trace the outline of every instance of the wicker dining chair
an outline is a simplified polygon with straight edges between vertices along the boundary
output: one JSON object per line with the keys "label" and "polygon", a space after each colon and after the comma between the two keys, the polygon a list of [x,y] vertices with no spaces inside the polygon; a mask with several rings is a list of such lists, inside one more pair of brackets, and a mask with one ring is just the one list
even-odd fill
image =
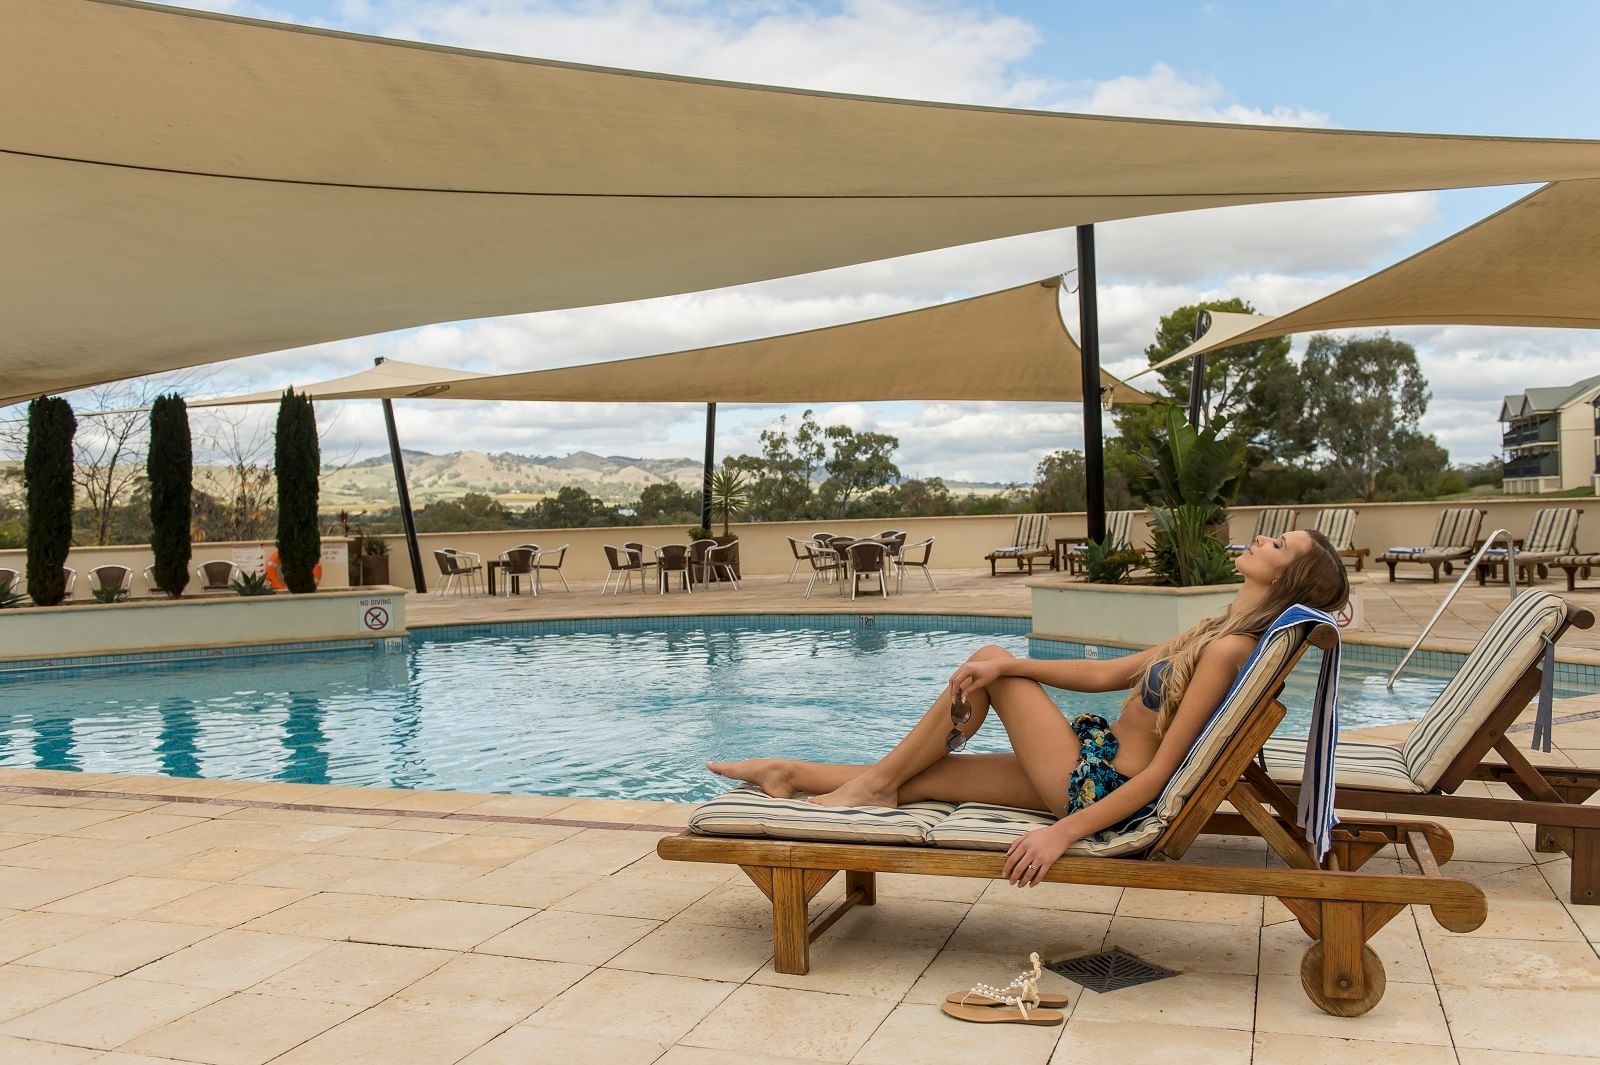
{"label": "wicker dining chair", "polygon": [[238,578],[239,568],[234,562],[222,560],[210,560],[202,563],[196,567],[195,573],[201,584],[201,591],[224,591],[229,590],[233,581]]}
{"label": "wicker dining chair", "polygon": [[524,545],[502,552],[500,556],[505,582],[505,590],[503,594],[508,598],[514,591],[519,595],[522,579],[527,578],[533,594],[537,598],[538,592],[536,567],[539,551]]}
{"label": "wicker dining chair", "polygon": [[785,536],[794,559],[793,564],[786,579],[786,583],[792,583],[795,576],[802,564],[806,562],[809,555],[814,549],[813,543],[808,540],[803,540],[790,536]]}
{"label": "wicker dining chair", "polygon": [[658,594],[665,595],[670,583],[670,575],[677,574],[683,590],[692,594],[691,565],[690,546],[681,544],[670,544],[655,548],[655,563],[657,574]]}
{"label": "wicker dining chair", "polygon": [[812,571],[803,597],[809,599],[819,577],[827,581],[839,580],[841,595],[843,591],[842,577],[845,573],[845,560],[828,542],[818,540],[812,542],[814,549],[808,557]]}
{"label": "wicker dining chair", "polygon": [[615,595],[625,586],[631,583],[633,573],[640,573],[640,591],[644,591],[644,584],[642,560],[637,554],[628,548],[607,544],[602,547],[608,564],[608,572],[599,593],[603,595],[609,590]]}
{"label": "wicker dining chair", "polygon": [[931,590],[937,592],[939,589],[931,573],[930,564],[934,538],[930,537],[922,541],[903,546],[894,558],[897,583],[897,593],[902,591],[905,572],[908,568],[921,569]]}
{"label": "wicker dining chair", "polygon": [[890,555],[886,545],[876,540],[859,540],[852,543],[845,549],[850,579],[850,596],[852,600],[856,599],[861,579],[865,577],[869,580],[875,576],[878,581],[881,595],[886,599],[888,595],[887,582],[887,571],[890,564]]}
{"label": "wicker dining chair", "polygon": [[[562,570],[565,555],[570,545],[564,544],[550,551],[540,550],[535,562],[535,585],[536,591],[542,590],[542,572],[551,571],[555,573],[566,591],[571,591]],[[520,545],[537,549],[537,545]]]}

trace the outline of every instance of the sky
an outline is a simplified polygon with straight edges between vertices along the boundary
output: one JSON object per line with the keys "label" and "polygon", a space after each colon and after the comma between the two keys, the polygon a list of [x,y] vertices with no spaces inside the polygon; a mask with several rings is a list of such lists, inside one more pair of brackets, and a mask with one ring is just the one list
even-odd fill
{"label": "sky", "polygon": [[[707,77],[921,99],[1121,115],[1408,131],[1600,138],[1600,72],[1591,44],[1600,34],[1600,4],[1552,1],[1528,7],[1477,2],[1111,3],[932,0],[748,0],[194,0],[186,6],[343,30],[547,58]],[[1059,230],[723,290],[616,305],[443,324],[236,360],[187,377],[201,392],[225,394],[354,372],[378,356],[498,373],[650,354],[799,330],[925,306],[1067,271],[1075,264],[1072,231]],[[1108,370],[1125,376],[1142,367],[1160,315],[1198,299],[1242,296],[1263,313],[1283,313],[1388,266],[1532,191],[1527,186],[1231,208],[1097,225],[1102,358]],[[1497,455],[1499,397],[1534,385],[1562,385],[1594,372],[1600,340],[1592,331],[1413,326],[1391,332],[1415,345],[1433,397],[1423,424],[1461,463]],[[396,404],[404,446],[438,453],[466,448],[548,455],[581,450],[646,457],[699,456],[705,409],[696,406],[410,403]],[[820,420],[895,434],[905,474],[988,481],[1028,481],[1045,452],[1082,445],[1081,417],[1071,404],[937,403],[817,405]],[[377,403],[321,404],[325,457],[364,456],[387,447]],[[719,409],[717,447],[721,454],[758,450],[758,431],[804,408],[749,407]],[[1076,300],[1067,297],[1063,314],[1076,332]]]}

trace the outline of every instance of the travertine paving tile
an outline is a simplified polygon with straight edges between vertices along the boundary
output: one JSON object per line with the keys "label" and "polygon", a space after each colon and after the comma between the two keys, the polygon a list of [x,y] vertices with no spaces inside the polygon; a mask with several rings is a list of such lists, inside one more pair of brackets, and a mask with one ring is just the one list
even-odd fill
{"label": "travertine paving tile", "polygon": [[[877,892],[880,902],[903,898],[916,898],[940,901],[971,903],[976,902],[994,882],[975,878],[935,876],[918,874],[880,874],[876,876]],[[672,864],[693,864],[689,863],[667,863]]]}
{"label": "travertine paving tile", "polygon": [[415,1012],[384,1005],[366,1011],[338,1025],[275,1060],[275,1065],[393,1065],[398,1061],[410,1065],[451,1065],[499,1035],[507,1026],[501,1021],[470,1016]]}
{"label": "travertine paving tile", "polygon": [[277,863],[259,868],[238,878],[236,882],[255,885],[332,891],[363,877],[380,876],[395,864],[390,860],[326,854],[304,854],[288,857]]}
{"label": "travertine paving tile", "polygon": [[74,938],[18,959],[27,964],[115,975],[122,975],[210,936],[214,929],[134,920],[123,920],[92,930]]}
{"label": "travertine paving tile", "polygon": [[1543,1054],[1494,1050],[1495,1051],[1458,1047],[1456,1053],[1460,1065],[1593,1065],[1600,1057]]}
{"label": "travertine paving tile", "polygon": [[224,997],[225,993],[209,989],[125,979],[110,980],[0,1025],[0,1034],[108,1050]]}
{"label": "travertine paving tile", "polygon": [[354,1015],[361,1007],[308,1000],[249,994],[236,994],[204,1007],[123,1045],[130,1052],[217,1065],[261,1065]]}
{"label": "travertine paving tile", "polygon": [[99,974],[22,965],[0,965],[0,1023],[16,1018],[50,1003],[77,993],[105,981],[109,977]]}
{"label": "travertine paving tile", "polygon": [[132,917],[200,890],[203,884],[192,880],[131,876],[48,903],[38,909],[46,911],[112,918]]}
{"label": "travertine paving tile", "polygon": [[523,1025],[508,1030],[464,1059],[460,1065],[530,1065],[537,1062],[550,1062],[562,1065],[649,1065],[657,1060],[666,1048],[662,1044],[645,1040]]}
{"label": "travertine paving tile", "polygon": [[328,892],[315,894],[246,922],[243,927],[251,930],[309,936],[329,940],[345,940],[368,925],[386,918],[407,908],[407,900],[385,897]]}
{"label": "travertine paving tile", "polygon": [[1377,1042],[1365,1039],[1298,1035],[1262,1032],[1256,1034],[1253,1065],[1366,1065],[1379,1061],[1386,1065],[1454,1065],[1457,1059],[1454,1051],[1446,1046],[1397,1042]]}
{"label": "travertine paving tile", "polygon": [[309,889],[281,888],[226,883],[214,884],[200,882],[200,890],[167,904],[145,911],[141,916],[144,920],[223,927],[231,927],[282,908],[314,894]]}
{"label": "travertine paving tile", "polygon": [[32,911],[16,913],[0,921],[0,963],[11,961],[60,944],[97,929],[106,927],[113,922],[106,919]]}
{"label": "travertine paving tile", "polygon": [[437,970],[414,983],[389,1000],[392,1005],[412,1011],[456,1013],[515,1023],[524,1019],[593,971],[587,965],[467,953],[455,958]]}
{"label": "travertine paving tile", "polygon": [[612,876],[574,892],[551,904],[550,909],[642,918],[663,921],[672,918],[716,888],[715,884],[690,880],[686,881],[651,880],[646,879],[622,880]]}
{"label": "travertine paving tile", "polygon": [[944,1016],[935,1006],[920,1004],[901,1004],[887,1017],[850,1061],[855,1065],[902,1065],[914,1061],[922,1065],[965,1065],[981,1061],[1001,1061],[1018,1065],[1046,1065],[1062,1028],[1014,1024],[984,1025],[965,1023]]}
{"label": "travertine paving tile", "polygon": [[[1383,963],[1387,980],[1404,983],[1428,983],[1434,980],[1417,925],[1417,914],[1411,910],[1397,915],[1368,942]],[[1297,978],[1303,957],[1312,943],[1296,922],[1287,922],[1261,929],[1259,970],[1263,973]],[[1433,918],[1425,910],[1420,913],[1420,920],[1431,923]],[[1454,939],[1458,935],[1439,929],[1442,937]]]}
{"label": "travertine paving tile", "polygon": [[811,973],[804,976],[777,973],[770,961],[749,978],[749,983],[847,995],[865,996],[899,1001],[911,989],[939,951],[940,940],[896,942],[823,936],[811,946]]}
{"label": "travertine paving tile", "polygon": [[642,856],[611,876],[614,881],[631,882],[637,880],[705,883],[709,887],[720,886],[732,882],[745,880],[744,875],[738,867],[713,863],[667,861],[652,852]]}
{"label": "travertine paving tile", "polygon": [[1193,1062],[1208,1065],[1250,1065],[1252,1053],[1251,1033],[1245,1030],[1184,1026],[1128,1020],[1111,1021],[1084,1018],[1074,1015],[1068,1019],[1050,1059],[1051,1065],[1113,1062],[1117,1065],[1171,1065],[1176,1062]]}
{"label": "travertine paving tile", "polygon": [[825,1061],[850,1061],[894,1008],[892,1001],[858,996],[837,995],[747,984],[736,989],[681,1041],[686,1044],[738,1052],[761,1053]]}
{"label": "travertine paving tile", "polygon": [[65,808],[43,808],[22,814],[20,810],[7,810],[6,831],[54,836],[69,833],[94,825],[127,816],[122,811],[87,808],[81,805]]}
{"label": "travertine paving tile", "polygon": [[433,899],[446,897],[461,886],[477,878],[483,871],[478,867],[453,865],[445,863],[399,859],[385,861],[383,867],[344,882],[339,889],[344,891],[412,899]]}
{"label": "travertine paving tile", "polygon": [[479,796],[477,801],[453,812],[525,817],[550,817],[561,816],[560,811],[576,802],[576,798],[521,795],[497,795],[486,798]]}
{"label": "travertine paving tile", "polygon": [[[1497,940],[1474,937],[1440,937],[1428,940],[1427,952],[1434,982],[1440,985],[1467,988],[1590,989],[1600,993],[1600,958],[1588,943],[1560,941]],[[1600,1039],[1595,1048],[1600,1053]]]}
{"label": "travertine paving tile", "polygon": [[322,844],[316,848],[317,853],[336,854],[375,858],[405,858],[438,845],[442,840],[438,833],[391,827],[377,828],[360,828],[350,834]]}
{"label": "travertine paving tile", "polygon": [[605,963],[611,968],[715,980],[742,982],[758,971],[773,953],[771,933],[750,929],[708,926],[675,919],[660,926]]}
{"label": "travertine paving tile", "polygon": [[72,831],[72,835],[90,838],[131,841],[144,840],[160,836],[173,831],[203,822],[205,818],[146,812],[140,812],[92,824]]}
{"label": "travertine paving tile", "polygon": [[252,986],[254,992],[364,1006],[375,1005],[448,962],[454,955],[445,951],[340,942]]}
{"label": "travertine paving tile", "polygon": [[529,855],[551,844],[555,840],[507,836],[464,835],[435,836],[436,845],[413,852],[410,857],[417,861],[440,862],[496,869]]}
{"label": "travertine paving tile", "polygon": [[89,1062],[103,1060],[99,1051],[77,1047],[5,1036],[0,1036],[0,1059],[11,1065],[82,1065]]}
{"label": "travertine paving tile", "polygon": [[816,1059],[809,1059],[750,1052],[741,1050],[737,1052],[678,1044],[671,1048],[658,1060],[657,1065],[815,1065]]}
{"label": "travertine paving tile", "polygon": [[229,846],[203,849],[196,853],[169,864],[153,866],[148,872],[152,876],[186,879],[194,879],[218,883],[226,882],[265,866],[274,864],[282,860],[282,852]]}
{"label": "travertine paving tile", "polygon": [[1152,963],[1181,971],[1195,970],[1250,975],[1256,972],[1263,929],[1242,925],[1119,917],[1113,919],[1106,936],[1106,948],[1119,947]]}
{"label": "travertine paving tile", "polygon": [[1124,892],[1116,910],[1118,916],[1214,923],[1236,924],[1257,927],[1261,924],[1262,902],[1260,897],[1194,892],[1157,891],[1152,889],[1128,888]]}
{"label": "travertine paving tile", "polygon": [[523,908],[448,901],[411,902],[405,909],[360,928],[351,938],[359,941],[417,947],[428,947],[457,950],[468,950],[532,916],[535,910]]}
{"label": "travertine paving tile", "polygon": [[[1085,990],[1074,1007],[1073,1020],[1144,1021],[1154,1024],[1228,1028],[1249,1032],[1256,1026],[1256,980],[1254,976],[1208,972],[1187,972],[1175,977],[1103,994]],[[1291,986],[1294,993],[1300,994],[1299,980],[1263,981]]]}
{"label": "travertine paving tile", "polygon": [[974,905],[946,944],[948,948],[1010,954],[1025,958],[1029,952],[1036,951],[1048,961],[1100,950],[1111,921],[1111,916],[1076,911],[1031,909],[1026,912],[1026,920],[1020,920],[1017,907],[980,903]]}
{"label": "travertine paving tile", "polygon": [[567,912],[544,911],[477,945],[476,952],[553,961],[562,961],[594,966],[602,965],[659,926],[657,922],[643,919]]}
{"label": "travertine paving tile", "polygon": [[1594,1008],[1597,994],[1591,989],[1573,990],[1549,986],[1538,990],[1501,988],[1466,988],[1442,986],[1438,989],[1456,1046],[1476,1049],[1574,1055],[1594,1055],[1600,1052],[1595,1036]]}
{"label": "travertine paving tile", "polygon": [[[676,1042],[736,988],[735,984],[670,976],[605,969],[598,969],[535,1013],[526,1023],[539,1027],[563,1029],[670,1044]],[[616,1008],[625,1002],[626,1009]]]}
{"label": "travertine paving tile", "polygon": [[328,940],[241,930],[227,930],[142,967],[131,975],[139,979],[232,991],[241,991],[328,948]]}
{"label": "travertine paving tile", "polygon": [[1313,1005],[1305,995],[1297,978],[1282,976],[1262,979],[1258,998],[1255,1026],[1258,1032],[1359,1039],[1369,1041],[1451,1046],[1451,1026],[1447,1024],[1435,988],[1428,984],[1412,984],[1389,981],[1382,1003],[1351,1025],[1348,1019],[1330,1016]]}
{"label": "travertine paving tile", "polygon": [[531,869],[501,868],[448,887],[440,894],[444,897],[461,901],[540,908],[548,907],[578,891],[602,881],[600,875],[555,871],[543,872]]}
{"label": "travertine paving tile", "polygon": [[526,869],[540,871],[560,871],[607,875],[615,872],[654,850],[658,836],[649,832],[602,829],[585,829],[506,867],[510,869]]}
{"label": "travertine paving tile", "polygon": [[939,947],[946,941],[972,908],[969,904],[931,900],[905,899],[886,906],[852,907],[822,937],[878,940],[898,944]]}
{"label": "travertine paving tile", "polygon": [[79,870],[45,869],[0,865],[0,895],[11,908],[22,910],[30,910],[118,879],[116,874]]}

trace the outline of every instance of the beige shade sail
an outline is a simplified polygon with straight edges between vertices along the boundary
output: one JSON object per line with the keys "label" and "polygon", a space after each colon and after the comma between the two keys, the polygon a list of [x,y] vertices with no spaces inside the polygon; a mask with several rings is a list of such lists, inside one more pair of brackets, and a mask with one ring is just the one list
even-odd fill
{"label": "beige shade sail", "polygon": [[[386,359],[369,369],[325,381],[293,384],[296,391],[316,399],[334,399],[357,395],[421,398],[446,390],[451,384],[489,376],[479,373]],[[188,408],[196,408],[275,403],[281,399],[285,388],[276,388],[242,395],[185,400]]]}
{"label": "beige shade sail", "polygon": [[714,82],[478,53],[110,0],[0,0],[0,241],[0,402],[141,374],[435,322],[613,302],[721,287],[1094,221],[1236,204],[1600,176],[1600,142],[1371,133],[1140,120],[930,104]]}
{"label": "beige shade sail", "polygon": [[[1058,277],[993,293],[879,318],[762,339],[665,354],[538,371],[490,376],[403,363],[385,363],[359,374],[305,387],[306,392],[321,399],[402,398],[592,402],[798,403],[909,400],[985,400],[1019,402],[1061,402],[1082,400],[1081,352],[1067,332],[1059,314]],[[1119,403],[1147,403],[1151,399],[1101,370],[1101,385]],[[276,402],[282,390],[195,402],[194,406]],[[388,366],[401,368],[384,381],[378,377]]]}
{"label": "beige shade sail", "polygon": [[1214,313],[1211,328],[1195,344],[1132,378],[1200,353],[1265,338],[1340,328],[1447,324],[1600,329],[1600,180],[1558,182],[1540,189],[1474,225],[1385,270],[1294,311],[1276,317]]}

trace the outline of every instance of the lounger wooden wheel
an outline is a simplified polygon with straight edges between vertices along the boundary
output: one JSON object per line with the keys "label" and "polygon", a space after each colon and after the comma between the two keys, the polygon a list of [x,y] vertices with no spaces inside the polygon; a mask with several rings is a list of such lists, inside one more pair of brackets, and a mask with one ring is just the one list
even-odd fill
{"label": "lounger wooden wheel", "polygon": [[1342,965],[1331,958],[1322,941],[1311,946],[1303,957],[1300,969],[1302,985],[1309,999],[1327,1014],[1344,1017],[1355,1017],[1367,1013],[1381,1000],[1386,988],[1386,974],[1380,958],[1370,947],[1362,944],[1359,959]]}

